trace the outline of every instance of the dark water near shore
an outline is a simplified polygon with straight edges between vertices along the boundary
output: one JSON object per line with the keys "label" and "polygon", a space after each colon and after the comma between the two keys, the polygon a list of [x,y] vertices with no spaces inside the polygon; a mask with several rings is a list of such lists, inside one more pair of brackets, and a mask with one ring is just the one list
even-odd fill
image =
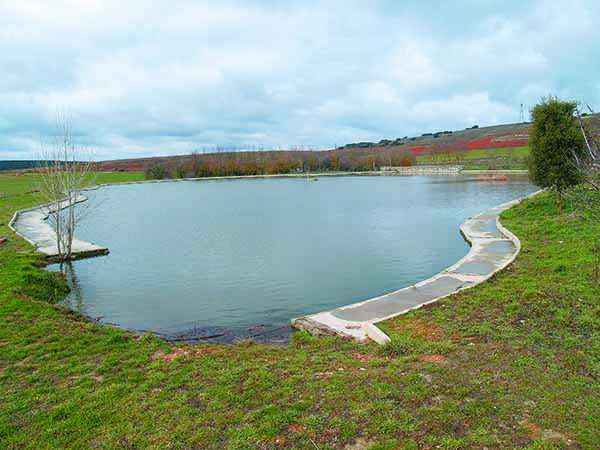
{"label": "dark water near shore", "polygon": [[70,307],[92,317],[130,329],[149,330],[173,336],[195,328],[202,335],[219,335],[225,330],[243,330],[260,324],[268,327],[251,328],[246,334],[258,334],[288,324],[291,318],[367,299],[425,279],[454,263],[468,252],[468,246],[460,236],[459,226],[468,216],[535,191],[527,182],[496,183],[462,182],[460,177],[324,177],[315,182],[298,179],[219,180],[113,186],[88,193],[93,212],[79,230],[78,237],[111,248],[109,256],[77,261],[73,265],[74,289],[65,301]]}

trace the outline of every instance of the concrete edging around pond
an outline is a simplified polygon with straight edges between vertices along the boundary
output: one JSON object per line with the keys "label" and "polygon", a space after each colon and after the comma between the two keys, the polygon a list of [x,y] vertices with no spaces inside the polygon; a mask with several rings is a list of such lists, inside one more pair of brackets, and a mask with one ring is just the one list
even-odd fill
{"label": "concrete edging around pond", "polygon": [[[47,220],[51,212],[57,209],[62,209],[66,208],[66,202],[62,201],[56,206],[47,204],[16,211],[8,225],[11,230],[35,247],[36,250],[44,255],[48,260],[58,259],[57,239],[55,232]],[[74,238],[72,245],[73,259],[104,255],[109,253],[108,248],[100,246]],[[80,203],[88,199],[81,195],[75,202]]]}
{"label": "concrete edging around pond", "polygon": [[364,301],[327,311],[292,319],[291,323],[294,328],[305,330],[315,335],[335,335],[361,342],[372,340],[382,345],[389,343],[391,339],[375,324],[435,302],[454,293],[477,285],[485,281],[514,261],[521,249],[520,240],[500,223],[499,217],[502,212],[526,199],[538,194],[543,191],[538,191],[530,195],[498,206],[465,220],[460,229],[463,237],[472,245],[468,254],[452,266],[426,280],[390,293]]}

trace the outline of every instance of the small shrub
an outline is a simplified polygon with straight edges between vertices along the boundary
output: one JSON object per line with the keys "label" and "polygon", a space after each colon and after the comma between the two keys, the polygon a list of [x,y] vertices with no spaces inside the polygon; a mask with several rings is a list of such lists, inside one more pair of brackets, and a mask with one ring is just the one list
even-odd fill
{"label": "small shrub", "polygon": [[187,177],[187,173],[185,167],[182,165],[178,165],[175,169],[172,177],[175,178],[185,178]]}
{"label": "small shrub", "polygon": [[400,166],[404,167],[408,167],[413,165],[414,163],[413,159],[415,159],[410,157],[411,156],[404,155],[400,157]]}
{"label": "small shrub", "polygon": [[391,342],[381,348],[381,351],[385,354],[389,356],[406,356],[414,353],[418,350],[418,346],[409,337],[402,335],[394,336]]}
{"label": "small shrub", "polygon": [[108,337],[107,343],[113,345],[118,345],[127,343],[129,340],[127,336],[123,333],[122,332],[118,332],[118,333],[113,334]]}
{"label": "small shrub", "polygon": [[163,179],[167,177],[167,172],[165,168],[162,164],[155,163],[146,167],[144,171],[144,175],[146,179]]}

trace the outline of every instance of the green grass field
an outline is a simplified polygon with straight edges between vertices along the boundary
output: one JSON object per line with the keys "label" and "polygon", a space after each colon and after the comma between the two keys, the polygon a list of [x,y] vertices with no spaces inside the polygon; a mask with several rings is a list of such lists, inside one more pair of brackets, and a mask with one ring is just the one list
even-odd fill
{"label": "green grass field", "polygon": [[[540,195],[504,213],[501,220],[522,239],[523,250],[514,264],[484,284],[381,325],[393,337],[390,346],[359,345],[336,338],[317,338],[298,332],[288,346],[278,347],[257,344],[176,346],[149,335],[138,335],[92,323],[50,302],[63,295],[63,282],[41,269],[41,260],[24,241],[16,238],[6,226],[14,210],[36,204],[36,177],[0,175],[0,191],[12,195],[0,199],[0,233],[10,236],[10,242],[0,247],[0,449],[44,448],[269,449],[284,448],[313,449],[510,449],[597,448],[600,441],[600,287],[592,282],[592,246],[600,229],[569,211],[558,215],[551,195]],[[138,174],[99,175],[98,181],[123,181]]]}
{"label": "green grass field", "polygon": [[[22,195],[26,193],[40,189],[40,179],[38,174],[27,172],[15,172],[2,174],[0,171],[0,199],[7,196]],[[144,181],[144,174],[141,172],[101,172],[93,174],[90,178],[97,184],[108,183],[115,183],[133,181]]]}
{"label": "green grass field", "polygon": [[507,169],[526,169],[526,160],[529,154],[529,146],[518,147],[491,149],[483,149],[471,150],[457,153],[441,154],[434,157],[427,155],[421,155],[417,157],[417,164],[463,164],[466,169],[494,169],[498,168]]}

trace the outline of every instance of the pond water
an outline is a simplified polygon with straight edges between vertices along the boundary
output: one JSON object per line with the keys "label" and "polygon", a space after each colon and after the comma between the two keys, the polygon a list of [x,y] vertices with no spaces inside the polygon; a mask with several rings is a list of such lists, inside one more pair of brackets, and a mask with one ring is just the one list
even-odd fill
{"label": "pond water", "polygon": [[70,270],[74,287],[66,300],[67,305],[89,316],[130,329],[147,330],[172,335],[190,330],[238,329],[261,325],[272,327],[289,324],[291,318],[367,299],[425,279],[451,265],[468,252],[468,246],[460,236],[459,226],[467,217],[491,207],[533,192],[536,188],[525,182],[466,182],[460,177],[323,177],[313,182],[293,178],[191,181],[114,186],[90,192],[91,213],[78,231],[78,237],[110,248],[111,255],[74,262]]}

